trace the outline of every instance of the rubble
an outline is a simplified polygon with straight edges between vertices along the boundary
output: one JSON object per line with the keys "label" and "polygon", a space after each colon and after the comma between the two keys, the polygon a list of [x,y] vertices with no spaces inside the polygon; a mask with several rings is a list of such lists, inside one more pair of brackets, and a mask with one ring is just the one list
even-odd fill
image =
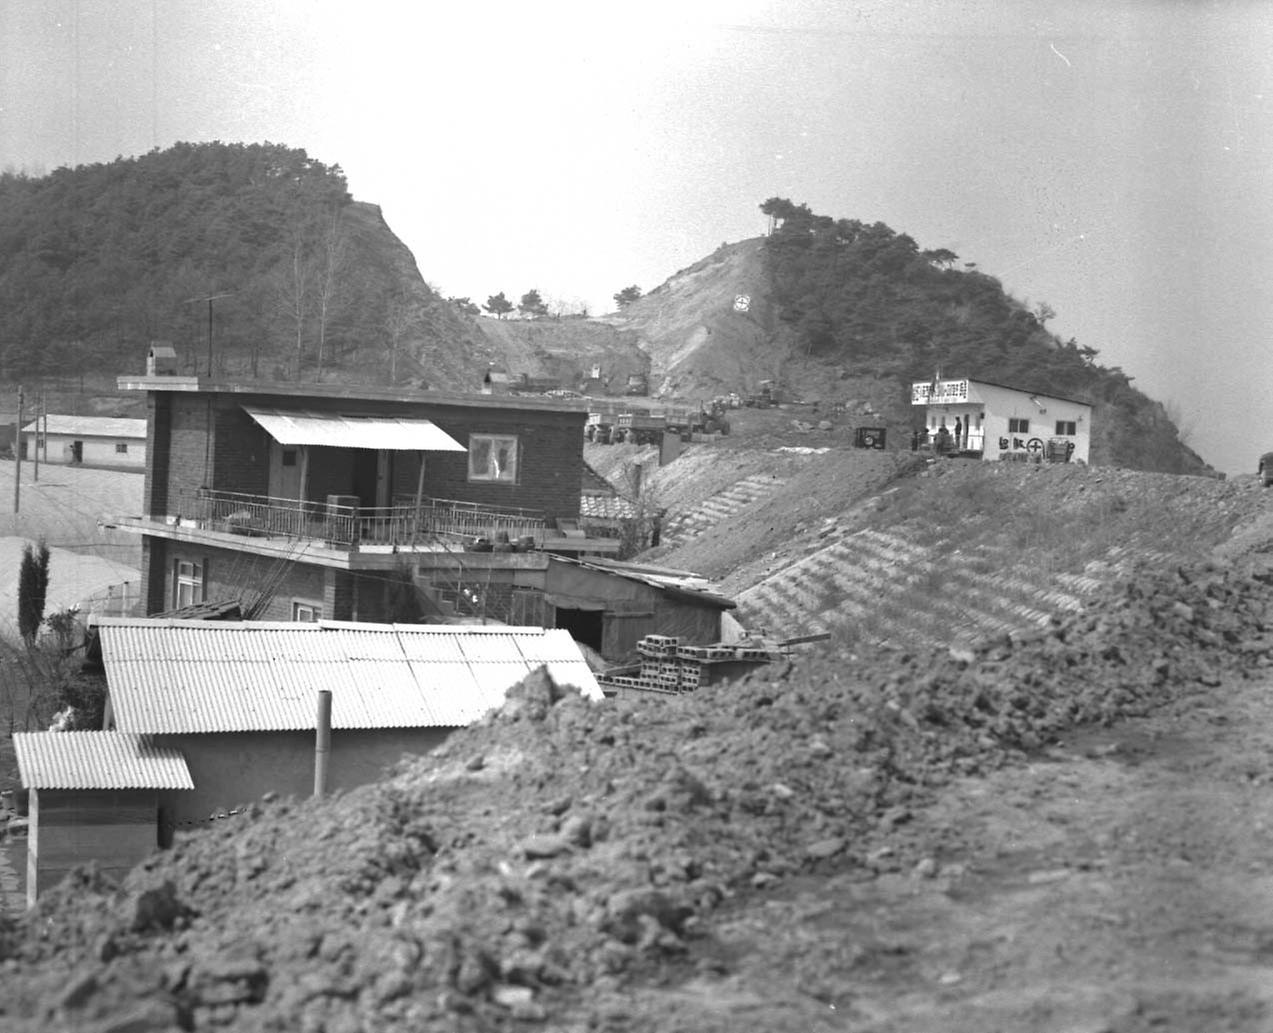
{"label": "rubble", "polygon": [[268,800],[151,858],[118,887],[88,870],[49,893],[29,916],[0,923],[0,966],[9,993],[0,1003],[0,1026],[15,1033],[47,1029],[51,1021],[84,1029],[387,1030],[498,1030],[551,1021],[554,1029],[626,1028],[612,1006],[622,988],[680,971],[728,972],[728,959],[711,952],[714,917],[723,905],[818,872],[900,873],[924,881],[950,877],[930,848],[914,852],[903,831],[911,814],[953,778],[1015,764],[1044,750],[1075,724],[1111,722],[1211,686],[1223,675],[1269,667],[1273,660],[1273,591],[1263,575],[1203,563],[1119,582],[1082,611],[1031,632],[1001,636],[966,650],[862,650],[850,657],[829,648],[759,667],[740,681],[680,695],[588,702],[538,674],[514,691],[507,705],[430,755],[407,762],[381,783],[321,801]]}

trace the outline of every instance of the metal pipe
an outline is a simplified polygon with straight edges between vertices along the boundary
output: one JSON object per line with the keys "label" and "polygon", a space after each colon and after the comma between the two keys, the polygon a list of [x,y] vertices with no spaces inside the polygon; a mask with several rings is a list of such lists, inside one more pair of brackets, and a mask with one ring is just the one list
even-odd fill
{"label": "metal pipe", "polygon": [[313,796],[322,797],[326,794],[331,746],[331,690],[319,690],[317,700],[316,733]]}

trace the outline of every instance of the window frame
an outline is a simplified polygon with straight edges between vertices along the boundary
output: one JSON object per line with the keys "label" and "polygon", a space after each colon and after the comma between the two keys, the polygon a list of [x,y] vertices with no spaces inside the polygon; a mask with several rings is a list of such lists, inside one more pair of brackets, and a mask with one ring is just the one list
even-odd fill
{"label": "window frame", "polygon": [[[322,619],[322,603],[311,599],[300,598],[293,598],[291,605],[291,621],[297,623],[319,623]],[[313,615],[309,618],[300,617],[300,611],[308,609]]]}
{"label": "window frame", "polygon": [[[471,433],[469,437],[467,463],[467,482],[472,483],[497,484],[514,486],[520,483],[521,460],[520,436],[513,434],[481,433]],[[474,462],[484,446],[487,450],[488,466],[495,451],[503,441],[511,444],[511,460],[506,475],[475,472]]]}
{"label": "window frame", "polygon": [[127,454],[129,450],[127,442],[115,442],[115,454]]}
{"label": "window frame", "polygon": [[1077,421],[1073,420],[1056,420],[1055,436],[1067,436],[1072,437],[1077,435]]}
{"label": "window frame", "polygon": [[[175,558],[173,568],[173,608],[178,609],[203,603],[206,599],[206,560]],[[182,602],[182,593],[187,587],[191,597],[188,601]],[[189,572],[183,571],[182,567],[189,567]]]}
{"label": "window frame", "polygon": [[1026,434],[1030,433],[1030,418],[1010,417],[1008,421],[1008,434]]}

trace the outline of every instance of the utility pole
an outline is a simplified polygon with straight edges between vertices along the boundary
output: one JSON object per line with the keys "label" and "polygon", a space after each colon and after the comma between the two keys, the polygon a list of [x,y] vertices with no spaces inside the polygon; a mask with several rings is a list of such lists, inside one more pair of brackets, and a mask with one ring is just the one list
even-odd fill
{"label": "utility pole", "polygon": [[22,432],[24,397],[23,388],[19,384],[18,393],[18,406],[17,421],[15,431],[15,458],[14,495],[13,510],[15,514],[19,513],[20,499],[20,480],[22,445]]}

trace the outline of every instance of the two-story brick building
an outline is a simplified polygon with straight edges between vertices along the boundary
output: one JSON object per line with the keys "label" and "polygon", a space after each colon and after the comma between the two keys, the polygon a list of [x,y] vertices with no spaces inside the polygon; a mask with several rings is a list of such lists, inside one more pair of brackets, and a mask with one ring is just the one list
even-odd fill
{"label": "two-story brick building", "polygon": [[[584,411],[582,404],[554,399],[443,394],[334,385],[220,382],[200,377],[149,374],[119,378],[120,389],[147,392],[147,460],[142,513],[116,519],[116,525],[143,537],[142,583],[145,613],[160,613],[193,603],[236,597],[257,619],[382,621],[420,616],[404,612],[404,596],[418,596],[417,585],[433,583],[431,568],[461,596],[465,569],[472,566],[488,581],[493,565],[503,570],[545,565],[529,549],[575,555],[615,552],[617,541],[581,536],[574,528],[580,512]],[[464,551],[475,538],[488,538],[494,555]]]}

